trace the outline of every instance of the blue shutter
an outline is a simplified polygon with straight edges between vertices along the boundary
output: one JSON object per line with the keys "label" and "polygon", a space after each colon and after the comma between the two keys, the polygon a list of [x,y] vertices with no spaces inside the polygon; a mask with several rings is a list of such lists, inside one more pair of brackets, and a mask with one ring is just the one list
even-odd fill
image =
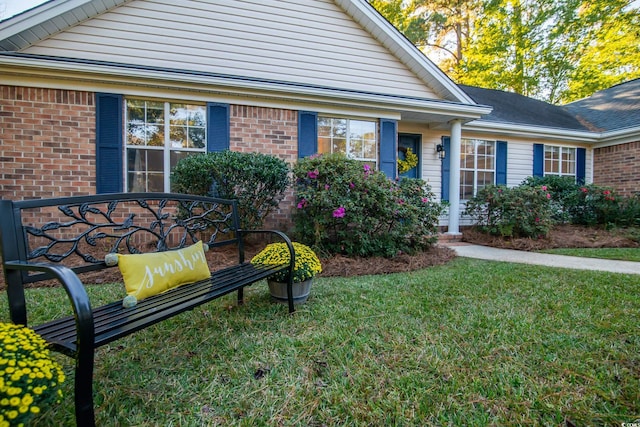
{"label": "blue shutter", "polygon": [[390,179],[395,179],[397,175],[397,120],[380,119],[380,170],[384,172]]}
{"label": "blue shutter", "polygon": [[318,115],[316,112],[302,111],[298,111],[298,157],[302,158],[317,154],[318,148],[318,130],[317,119]]}
{"label": "blue shutter", "polygon": [[544,177],[544,144],[533,144],[533,176],[538,177]]}
{"label": "blue shutter", "polygon": [[507,185],[507,141],[496,141],[496,185]]}
{"label": "blue shutter", "polygon": [[577,148],[576,153],[576,182],[579,184],[585,184],[586,172],[586,148]]}
{"label": "blue shutter", "polygon": [[123,177],[123,165],[124,147],[123,138],[124,130],[123,117],[124,107],[122,95],[105,93],[96,93],[96,190],[97,194],[120,192],[124,190]]}
{"label": "blue shutter", "polygon": [[221,103],[207,103],[207,152],[217,152],[230,149],[230,109],[229,104]]}
{"label": "blue shutter", "polygon": [[449,199],[450,168],[451,157],[450,152],[450,137],[446,136],[441,137],[441,142],[444,148],[446,154],[444,159],[442,160],[441,171],[442,192],[441,197],[441,201],[448,201]]}

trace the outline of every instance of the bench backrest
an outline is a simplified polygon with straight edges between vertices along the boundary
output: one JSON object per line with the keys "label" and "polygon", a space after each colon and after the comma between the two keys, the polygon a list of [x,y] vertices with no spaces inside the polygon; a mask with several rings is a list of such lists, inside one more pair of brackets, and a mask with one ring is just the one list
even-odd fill
{"label": "bench backrest", "polygon": [[[3,262],[15,261],[28,262],[50,262],[61,263],[79,273],[107,268],[103,257],[108,253],[147,253],[181,248],[200,240],[212,247],[237,244],[239,261],[244,263],[244,249],[236,201],[191,195],[160,193],[118,193],[86,196],[18,201],[0,200],[0,252]],[[51,278],[41,274],[29,275],[21,274],[21,285]]]}

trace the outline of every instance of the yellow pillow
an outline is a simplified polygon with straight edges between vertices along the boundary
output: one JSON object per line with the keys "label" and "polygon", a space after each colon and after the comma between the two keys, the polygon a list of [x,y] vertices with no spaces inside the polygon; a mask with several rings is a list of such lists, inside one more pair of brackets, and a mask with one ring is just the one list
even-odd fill
{"label": "yellow pillow", "polygon": [[178,250],[145,254],[132,254],[126,255],[118,254],[118,266],[122,274],[127,294],[141,300],[147,297],[161,293],[171,288],[209,278],[210,273],[205,256],[202,242],[200,241],[195,244]]}

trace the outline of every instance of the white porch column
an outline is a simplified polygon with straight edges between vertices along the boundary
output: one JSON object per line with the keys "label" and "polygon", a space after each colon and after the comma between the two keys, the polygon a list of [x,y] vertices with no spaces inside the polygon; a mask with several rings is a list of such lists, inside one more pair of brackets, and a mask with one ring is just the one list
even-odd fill
{"label": "white porch column", "polygon": [[460,213],[460,199],[459,195],[460,189],[460,164],[461,142],[461,135],[462,121],[456,119],[451,122],[450,149],[446,155],[450,156],[449,161],[450,166],[449,187],[449,222],[447,234],[460,235],[459,227]]}

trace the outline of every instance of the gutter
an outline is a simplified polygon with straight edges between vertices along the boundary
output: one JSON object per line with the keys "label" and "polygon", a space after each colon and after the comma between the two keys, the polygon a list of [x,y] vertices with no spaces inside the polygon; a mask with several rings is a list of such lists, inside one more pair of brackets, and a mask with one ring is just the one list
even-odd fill
{"label": "gutter", "polygon": [[106,83],[131,84],[171,89],[202,90],[203,85],[207,90],[234,95],[265,97],[265,92],[270,98],[318,102],[324,101],[344,105],[371,108],[381,108],[429,114],[453,115],[464,119],[477,119],[481,116],[490,113],[492,107],[423,98],[417,98],[310,85],[306,84],[203,72],[155,67],[146,67],[119,63],[12,53],[0,53],[0,70],[15,76],[20,74],[41,78],[44,71],[54,77],[56,72],[63,78],[93,82]]}
{"label": "gutter", "polygon": [[521,136],[550,140],[564,140],[592,144],[598,143],[603,134],[587,131],[574,130],[568,129],[547,127],[514,123],[507,123],[484,120],[479,119],[463,125],[464,131],[470,132],[474,131],[484,133],[497,133],[502,135]]}

